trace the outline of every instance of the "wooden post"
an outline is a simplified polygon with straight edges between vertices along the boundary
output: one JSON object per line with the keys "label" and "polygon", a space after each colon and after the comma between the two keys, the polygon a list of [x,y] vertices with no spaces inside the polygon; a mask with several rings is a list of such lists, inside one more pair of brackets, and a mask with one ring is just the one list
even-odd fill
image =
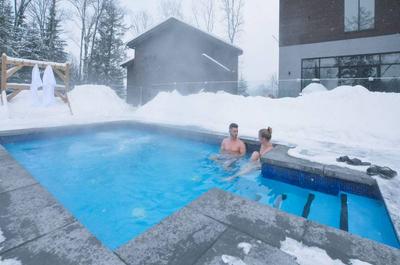
{"label": "wooden post", "polygon": [[6,90],[7,78],[7,56],[4,52],[2,55],[2,61],[1,76],[1,80],[0,95],[2,99],[1,98],[2,105],[6,103],[3,102],[2,92]]}
{"label": "wooden post", "polygon": [[65,95],[67,102],[71,115],[73,115],[72,109],[70,103],[68,96],[68,93],[70,89],[70,65],[71,64],[67,63],[65,69],[65,78],[64,82],[65,86]]}

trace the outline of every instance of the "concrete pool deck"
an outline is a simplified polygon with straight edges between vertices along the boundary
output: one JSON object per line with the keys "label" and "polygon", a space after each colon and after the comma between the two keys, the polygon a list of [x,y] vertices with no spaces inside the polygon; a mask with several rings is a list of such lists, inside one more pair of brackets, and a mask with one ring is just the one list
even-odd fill
{"label": "concrete pool deck", "polygon": [[[168,217],[136,238],[114,251],[107,249],[82,225],[45,189],[5,151],[0,144],[0,227],[6,240],[0,244],[0,255],[2,259],[15,258],[26,264],[42,265],[73,264],[198,264],[223,264],[222,255],[227,255],[239,257],[248,264],[297,264],[294,258],[279,249],[280,243],[287,237],[292,238],[308,246],[314,246],[325,250],[332,259],[339,259],[348,265],[351,258],[374,264],[400,264],[400,250],[301,218],[217,189],[211,190],[179,211]],[[304,171],[311,170],[321,170],[332,177],[339,176],[366,184],[376,185],[374,179],[360,175],[355,180],[352,176],[355,171],[328,166],[321,166],[316,163],[300,163],[302,160],[290,160],[292,166]],[[287,155],[284,147],[279,147],[274,161],[268,161],[281,166]],[[241,242],[249,242],[253,247],[247,256],[236,246]],[[29,130],[24,132],[38,132],[38,130]]]}

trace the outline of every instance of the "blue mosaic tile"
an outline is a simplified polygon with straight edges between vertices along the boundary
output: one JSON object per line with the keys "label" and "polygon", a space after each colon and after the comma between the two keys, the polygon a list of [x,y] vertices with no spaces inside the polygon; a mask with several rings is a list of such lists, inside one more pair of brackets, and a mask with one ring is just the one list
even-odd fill
{"label": "blue mosaic tile", "polygon": [[284,182],[290,184],[317,191],[322,192],[329,194],[336,195],[340,192],[346,192],[366,196],[377,199],[381,199],[380,193],[378,187],[354,182],[346,181],[340,179],[329,177],[319,175],[297,170],[266,164],[262,164],[262,177],[268,178]]}

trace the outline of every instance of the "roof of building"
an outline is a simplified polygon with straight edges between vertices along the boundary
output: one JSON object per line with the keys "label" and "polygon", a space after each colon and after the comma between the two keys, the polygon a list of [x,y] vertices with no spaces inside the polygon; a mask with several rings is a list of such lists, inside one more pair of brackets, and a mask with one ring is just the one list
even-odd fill
{"label": "roof of building", "polygon": [[236,51],[239,55],[243,54],[243,50],[240,48],[214,35],[199,29],[184,22],[174,17],[172,17],[155,26],[149,30],[136,37],[128,42],[127,46],[133,49],[141,43],[146,40],[150,38],[154,35],[160,32],[173,25],[177,24],[184,27],[191,29],[201,34],[205,37],[209,39],[220,43]]}
{"label": "roof of building", "polygon": [[134,58],[135,57],[130,57],[128,58],[122,62],[120,64],[121,67],[126,67],[130,65],[132,62],[133,64]]}

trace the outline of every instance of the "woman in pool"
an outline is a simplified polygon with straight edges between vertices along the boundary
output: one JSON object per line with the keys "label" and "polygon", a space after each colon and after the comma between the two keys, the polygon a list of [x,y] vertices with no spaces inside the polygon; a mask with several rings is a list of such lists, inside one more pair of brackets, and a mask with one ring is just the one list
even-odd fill
{"label": "woman in pool", "polygon": [[273,145],[270,141],[272,137],[272,129],[273,128],[269,127],[266,129],[260,129],[258,135],[259,140],[261,144],[260,149],[259,151],[256,151],[252,153],[250,160],[250,162],[241,169],[240,168],[239,172],[232,176],[224,179],[224,180],[229,181],[246,174],[256,170],[260,170],[261,166],[260,158],[267,153],[273,149]]}

